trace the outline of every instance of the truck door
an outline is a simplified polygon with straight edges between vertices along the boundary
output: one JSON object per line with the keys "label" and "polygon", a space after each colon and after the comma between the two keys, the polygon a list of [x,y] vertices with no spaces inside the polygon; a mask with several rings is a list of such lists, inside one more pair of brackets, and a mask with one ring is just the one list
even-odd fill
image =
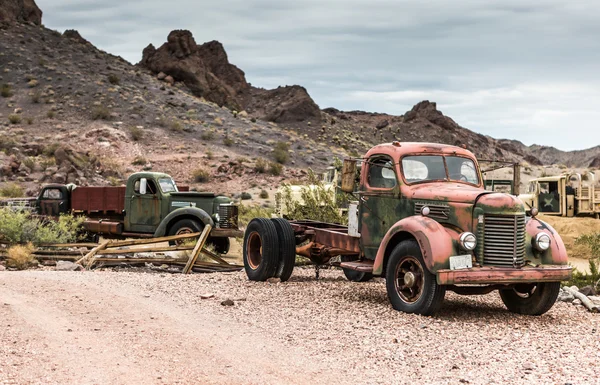
{"label": "truck door", "polygon": [[126,197],[126,214],[125,231],[138,232],[153,233],[161,220],[161,195],[157,188],[156,184],[152,179],[140,178],[133,182],[133,190],[130,196]]}
{"label": "truck door", "polygon": [[362,245],[366,258],[374,259],[382,239],[391,226],[400,218],[399,185],[392,158],[385,155],[375,155],[370,157],[363,167],[365,169],[361,177],[359,213],[359,224]]}
{"label": "truck door", "polygon": [[540,192],[538,198],[538,207],[539,211],[543,213],[554,214],[561,214],[561,194],[559,193],[558,182],[553,181],[549,182],[539,182]]}
{"label": "truck door", "polygon": [[49,186],[44,189],[40,195],[38,204],[39,208],[39,213],[44,216],[57,216],[68,211],[68,196],[66,189],[56,186]]}

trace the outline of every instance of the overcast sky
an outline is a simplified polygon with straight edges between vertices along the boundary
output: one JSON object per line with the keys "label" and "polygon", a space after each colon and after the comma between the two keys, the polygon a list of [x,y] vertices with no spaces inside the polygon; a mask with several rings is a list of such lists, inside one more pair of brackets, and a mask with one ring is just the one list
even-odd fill
{"label": "overcast sky", "polygon": [[600,144],[600,1],[530,0],[434,0],[430,1],[370,0],[225,0],[215,1],[193,0],[36,0],[44,13],[43,22],[47,27],[61,31],[72,27],[98,47],[135,63],[140,60],[142,50],[149,42],[159,47],[172,29],[190,29],[198,44],[215,39],[223,43],[231,62],[246,72],[246,79],[255,86],[271,88],[281,85],[302,84],[321,108],[330,107],[402,114],[422,99],[434,100],[442,112],[469,129],[498,138],[518,139],[526,144],[551,145],[564,150],[582,149]]}

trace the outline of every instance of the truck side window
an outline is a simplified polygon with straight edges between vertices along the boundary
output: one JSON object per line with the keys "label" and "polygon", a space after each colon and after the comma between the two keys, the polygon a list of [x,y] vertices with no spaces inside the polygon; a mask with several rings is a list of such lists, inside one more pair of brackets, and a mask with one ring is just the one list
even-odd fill
{"label": "truck side window", "polygon": [[42,198],[47,199],[59,200],[63,199],[62,193],[60,189],[48,189],[44,191]]}
{"label": "truck side window", "polygon": [[376,188],[392,188],[396,186],[396,177],[394,172],[393,167],[392,161],[386,158],[372,158],[369,162],[369,169],[367,178],[368,186]]}
{"label": "truck side window", "polygon": [[148,180],[147,183],[147,189],[146,194],[148,195],[152,195],[156,193],[157,191],[156,185],[153,180]]}

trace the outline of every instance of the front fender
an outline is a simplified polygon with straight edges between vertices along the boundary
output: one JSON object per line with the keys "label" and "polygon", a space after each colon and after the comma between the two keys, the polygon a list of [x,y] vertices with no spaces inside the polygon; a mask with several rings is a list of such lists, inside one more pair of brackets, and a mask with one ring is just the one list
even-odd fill
{"label": "front fender", "polygon": [[154,237],[160,237],[165,236],[170,227],[176,222],[181,219],[188,218],[196,219],[197,220],[205,225],[209,224],[214,228],[214,221],[207,212],[199,208],[195,207],[186,207],[184,208],[179,208],[169,213],[161,222],[154,233]]}
{"label": "front fender", "polygon": [[391,252],[398,242],[411,237],[417,240],[420,247],[424,261],[428,270],[433,273],[440,269],[445,269],[449,268],[449,257],[456,254],[456,251],[454,239],[458,237],[458,233],[452,230],[445,228],[436,221],[430,218],[422,216],[412,216],[401,220],[395,223],[388,231],[382,240],[377,253],[373,269],[373,274],[378,275],[383,275],[384,265]]}
{"label": "front fender", "polygon": [[[526,248],[528,255],[533,255],[533,261],[537,263],[557,265],[564,265],[568,264],[568,257],[566,249],[561,237],[555,229],[547,223],[535,217],[534,218],[530,218],[526,225],[527,239],[527,244]],[[540,232],[545,232],[550,236],[551,242],[550,248],[544,252],[537,251],[532,245],[532,239]]]}

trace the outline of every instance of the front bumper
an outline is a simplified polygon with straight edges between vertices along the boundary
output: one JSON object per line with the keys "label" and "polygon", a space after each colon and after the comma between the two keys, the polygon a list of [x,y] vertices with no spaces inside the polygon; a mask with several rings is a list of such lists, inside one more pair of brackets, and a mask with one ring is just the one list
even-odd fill
{"label": "front bumper", "polygon": [[436,275],[438,284],[443,285],[466,284],[505,284],[520,283],[543,282],[553,282],[567,280],[571,278],[572,272],[572,267],[568,265],[545,265],[543,266],[533,267],[527,266],[520,268],[490,267],[476,267],[465,269],[451,270],[447,269],[439,270]]}

